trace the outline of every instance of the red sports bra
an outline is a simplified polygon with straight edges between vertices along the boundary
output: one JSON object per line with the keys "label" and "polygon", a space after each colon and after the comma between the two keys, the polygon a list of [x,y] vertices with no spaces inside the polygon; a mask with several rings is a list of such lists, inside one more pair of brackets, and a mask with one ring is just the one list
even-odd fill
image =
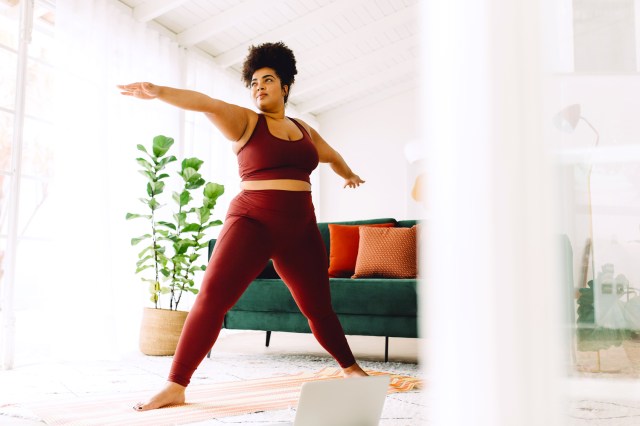
{"label": "red sports bra", "polygon": [[240,176],[243,181],[248,181],[278,179],[290,179],[304,181],[310,183],[310,174],[318,166],[319,158],[315,146],[305,128],[295,120],[291,119],[302,132],[303,137],[295,142],[273,136],[269,131],[264,114],[259,114],[258,121],[254,130],[248,141],[237,154]]}

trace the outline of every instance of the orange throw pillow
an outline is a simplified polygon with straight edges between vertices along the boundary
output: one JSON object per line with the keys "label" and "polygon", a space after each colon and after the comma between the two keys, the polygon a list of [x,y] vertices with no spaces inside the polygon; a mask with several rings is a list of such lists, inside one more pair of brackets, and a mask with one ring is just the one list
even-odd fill
{"label": "orange throw pillow", "polygon": [[329,276],[333,278],[342,277],[351,277],[355,270],[356,260],[358,255],[359,239],[359,230],[360,226],[367,227],[394,227],[395,223],[383,223],[382,224],[350,225],[329,224],[330,239]]}
{"label": "orange throw pillow", "polygon": [[386,229],[366,228],[361,228],[358,255],[354,274],[352,278],[374,277],[393,278],[417,278],[417,230],[415,226],[410,228],[395,227]]}

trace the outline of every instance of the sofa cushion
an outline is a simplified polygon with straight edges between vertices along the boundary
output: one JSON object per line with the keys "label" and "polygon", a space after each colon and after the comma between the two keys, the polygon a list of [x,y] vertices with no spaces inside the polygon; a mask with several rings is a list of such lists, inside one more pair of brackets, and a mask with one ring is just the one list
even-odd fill
{"label": "sofa cushion", "polygon": [[361,225],[370,224],[393,223],[397,223],[396,219],[392,218],[380,218],[376,219],[358,220],[350,221],[328,222],[319,222],[318,227],[325,246],[328,260],[330,253],[330,234],[328,225],[331,223],[333,224],[346,225]]}
{"label": "sofa cushion", "polygon": [[[356,280],[348,278],[331,278],[330,283],[333,307],[337,314],[411,316],[417,315],[417,279],[392,279],[368,278]],[[242,311],[298,313],[300,312],[285,284],[280,279],[258,279],[253,281],[232,309],[234,311]]]}
{"label": "sofa cushion", "polygon": [[415,278],[417,274],[417,226],[409,228],[382,228],[360,227],[360,239],[358,255],[354,274],[352,278],[373,277],[400,278]]}
{"label": "sofa cushion", "polygon": [[356,262],[358,254],[359,240],[359,230],[360,226],[380,227],[394,227],[394,223],[373,224],[359,225],[342,225],[330,223],[328,226],[330,234],[329,277],[350,277],[354,274]]}
{"label": "sofa cushion", "polygon": [[348,278],[336,278],[330,280],[333,308],[339,314],[348,314],[394,316],[416,316],[418,311],[417,302],[417,279],[400,279],[366,278],[355,280]]}

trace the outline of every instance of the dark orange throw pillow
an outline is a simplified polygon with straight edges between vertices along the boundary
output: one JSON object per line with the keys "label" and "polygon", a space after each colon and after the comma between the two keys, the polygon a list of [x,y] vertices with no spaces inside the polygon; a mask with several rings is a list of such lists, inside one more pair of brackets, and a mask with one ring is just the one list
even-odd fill
{"label": "dark orange throw pillow", "polygon": [[359,239],[359,229],[361,226],[366,227],[393,227],[395,223],[383,223],[382,224],[350,225],[329,224],[330,239],[329,276],[334,278],[341,277],[351,277],[355,270],[356,260],[358,255]]}
{"label": "dark orange throw pillow", "polygon": [[393,278],[417,278],[417,227],[408,228],[399,227],[385,229],[367,228],[363,227],[359,231],[360,235],[358,255],[354,274],[352,278],[374,277]]}

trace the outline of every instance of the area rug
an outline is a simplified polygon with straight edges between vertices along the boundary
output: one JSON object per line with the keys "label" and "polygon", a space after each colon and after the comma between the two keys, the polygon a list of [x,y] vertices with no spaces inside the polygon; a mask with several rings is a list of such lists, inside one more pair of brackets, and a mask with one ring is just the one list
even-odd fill
{"label": "area rug", "polygon": [[[342,377],[340,369],[326,368],[317,372],[304,372],[267,378],[188,387],[187,393],[188,403],[145,412],[137,412],[131,408],[138,401],[145,401],[152,392],[119,394],[88,399],[79,398],[72,400],[30,404],[29,408],[48,425],[106,426],[111,425],[146,426],[179,425],[223,417],[296,407],[301,388],[304,382],[336,379]],[[369,375],[390,375],[389,394],[414,390],[421,388],[421,380],[408,376],[368,370]]]}

